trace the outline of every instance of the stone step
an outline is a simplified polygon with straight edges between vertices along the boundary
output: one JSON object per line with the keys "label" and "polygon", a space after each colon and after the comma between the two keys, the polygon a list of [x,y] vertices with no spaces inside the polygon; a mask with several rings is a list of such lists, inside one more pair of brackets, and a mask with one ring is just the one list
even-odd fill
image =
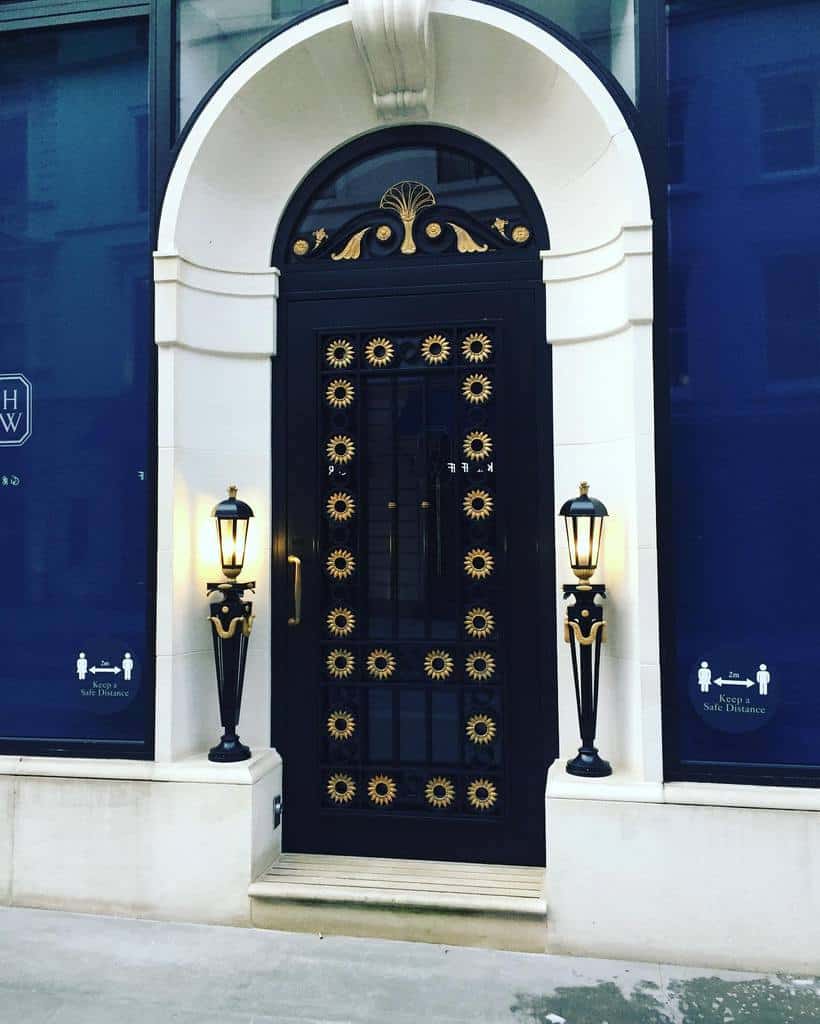
{"label": "stone step", "polygon": [[284,853],[249,888],[252,922],[257,927],[300,932],[386,938],[523,951],[544,952],[546,940],[545,872],[543,868],[427,861]]}

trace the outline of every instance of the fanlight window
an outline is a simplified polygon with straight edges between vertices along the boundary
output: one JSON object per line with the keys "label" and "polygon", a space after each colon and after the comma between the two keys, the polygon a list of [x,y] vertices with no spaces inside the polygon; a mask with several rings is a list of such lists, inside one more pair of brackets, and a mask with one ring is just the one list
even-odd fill
{"label": "fanlight window", "polygon": [[400,258],[422,255],[439,255],[530,254],[535,244],[533,229],[511,187],[493,170],[470,154],[441,146],[404,146],[372,154],[325,181],[311,198],[290,239],[288,257],[294,264],[328,260],[339,264],[382,257]]}

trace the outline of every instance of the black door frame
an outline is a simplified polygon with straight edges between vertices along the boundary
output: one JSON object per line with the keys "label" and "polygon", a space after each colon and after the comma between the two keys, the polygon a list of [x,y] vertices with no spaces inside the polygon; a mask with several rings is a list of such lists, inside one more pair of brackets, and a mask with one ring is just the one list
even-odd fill
{"label": "black door frame", "polygon": [[[324,181],[372,153],[402,145],[438,145],[456,148],[493,168],[505,179],[518,198],[532,228],[535,253],[549,248],[548,228],[541,207],[530,184],[505,156],[480,139],[452,129],[427,125],[379,129],[344,146],[309,172],[291,199],[279,224],[272,250],[272,264],[282,272],[277,314],[277,337],[287,338],[289,302],[301,299],[395,296],[424,290],[432,294],[505,288],[513,273],[522,285],[544,290],[540,258],[506,260],[485,255],[480,262],[450,257],[435,263],[435,283],[431,283],[431,264],[410,266],[401,255],[360,264],[333,264],[332,270],[290,262],[288,248],[307,203]],[[292,599],[291,572],[287,562],[286,451],[287,368],[284,344],[273,358],[272,472],[271,629],[271,743],[280,749],[289,725],[284,719],[286,679],[274,652],[285,650]],[[533,329],[545,339],[535,350],[538,386],[536,430],[540,465],[546,471],[532,473],[535,498],[541,511],[536,538],[537,599],[540,614],[553,623],[556,604],[555,598],[551,354],[546,337],[546,301],[538,304],[538,322]],[[551,728],[554,750],[558,743],[557,657],[556,631],[550,630],[538,647],[538,674],[544,687],[544,729]],[[550,764],[543,764],[544,782]]]}

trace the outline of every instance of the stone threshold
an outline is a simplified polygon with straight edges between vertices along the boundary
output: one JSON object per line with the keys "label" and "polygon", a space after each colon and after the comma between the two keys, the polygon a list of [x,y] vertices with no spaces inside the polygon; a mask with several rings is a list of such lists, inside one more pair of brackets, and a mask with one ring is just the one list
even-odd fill
{"label": "stone threshold", "polygon": [[395,939],[453,945],[536,952],[544,952],[546,943],[545,869],[536,867],[283,853],[249,888],[252,924],[256,927],[313,933]]}

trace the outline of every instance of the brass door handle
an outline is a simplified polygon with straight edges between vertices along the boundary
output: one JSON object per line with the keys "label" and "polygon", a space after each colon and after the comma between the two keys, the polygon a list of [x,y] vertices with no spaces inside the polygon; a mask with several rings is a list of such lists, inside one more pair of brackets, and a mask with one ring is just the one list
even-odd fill
{"label": "brass door handle", "polygon": [[297,625],[301,623],[302,589],[302,583],[301,560],[298,556],[292,555],[288,555],[288,563],[294,565],[293,590],[293,601],[294,615],[288,618],[288,625]]}

